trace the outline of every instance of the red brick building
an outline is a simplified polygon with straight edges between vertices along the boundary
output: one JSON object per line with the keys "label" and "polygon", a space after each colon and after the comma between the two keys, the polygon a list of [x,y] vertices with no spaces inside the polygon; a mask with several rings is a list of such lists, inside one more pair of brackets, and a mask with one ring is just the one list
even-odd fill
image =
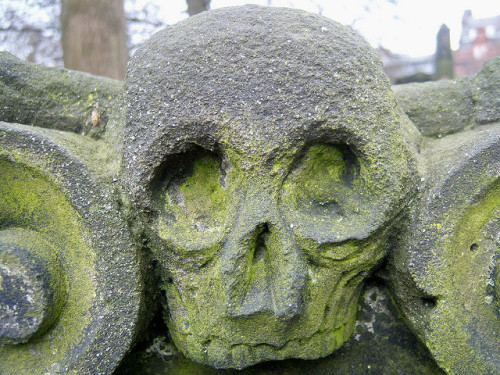
{"label": "red brick building", "polygon": [[[471,75],[477,73],[483,64],[487,61],[497,56],[500,56],[500,15],[493,17],[477,19],[473,18],[471,11],[467,10],[463,14],[461,36],[458,50],[453,52],[453,58],[454,76],[459,77]],[[421,82],[436,79],[435,75],[436,71],[435,59],[435,55],[416,57],[394,54],[390,51],[379,47],[378,51],[382,59],[385,72],[390,78],[393,84],[412,82]]]}
{"label": "red brick building", "polygon": [[462,23],[462,30],[459,49],[454,52],[454,62],[455,76],[459,77],[474,74],[479,70],[483,63],[492,58],[500,55],[500,15],[494,17],[478,19],[474,19],[470,10],[464,12]]}

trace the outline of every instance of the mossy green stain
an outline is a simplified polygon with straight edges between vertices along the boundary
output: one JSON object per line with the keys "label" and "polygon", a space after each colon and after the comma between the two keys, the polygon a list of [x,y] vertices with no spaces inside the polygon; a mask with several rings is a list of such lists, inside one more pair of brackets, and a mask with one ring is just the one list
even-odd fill
{"label": "mossy green stain", "polygon": [[[384,159],[346,145],[324,144],[314,145],[302,152],[304,145],[286,144],[274,160],[268,157],[276,154],[275,144],[256,137],[249,139],[232,136],[231,129],[223,128],[220,132],[222,157],[233,166],[226,176],[225,190],[220,184],[220,163],[216,158],[204,165],[201,158],[195,162],[188,176],[184,174],[174,193],[174,186],[164,188],[161,200],[165,208],[175,219],[159,215],[159,234],[166,241],[157,250],[160,257],[166,261],[170,257],[165,255],[174,250],[179,264],[170,263],[169,270],[164,276],[164,281],[173,274],[173,283],[166,285],[170,314],[166,319],[175,341],[184,353],[193,355],[197,361],[206,362],[207,351],[214,351],[218,339],[221,348],[230,344],[219,338],[242,335],[252,332],[253,317],[249,317],[248,321],[220,323],[219,317],[224,303],[208,304],[200,301],[222,301],[225,291],[221,289],[220,260],[217,256],[211,257],[202,270],[196,268],[197,258],[201,252],[217,253],[235,225],[252,229],[257,215],[250,217],[241,214],[242,207],[251,206],[249,212],[258,212],[260,201],[252,202],[256,191],[275,205],[277,215],[281,215],[281,209],[293,208],[288,204],[308,197],[324,203],[321,191],[331,200],[351,195],[345,211],[354,213],[348,223],[339,221],[326,213],[310,226],[297,221],[295,216],[283,218],[283,224],[295,224],[291,231],[302,225],[307,232],[319,222],[331,234],[351,227],[353,233],[364,232],[364,225],[371,225],[369,218],[362,222],[356,218],[364,214],[362,203],[367,202],[370,208],[383,205],[401,192],[401,183],[390,190],[381,177]],[[286,350],[276,351],[264,345],[253,353],[254,357],[270,358],[295,352],[298,357],[310,358],[305,347],[321,347],[324,355],[340,346],[352,334],[359,290],[348,285],[345,289],[343,279],[338,291],[334,281],[346,267],[351,270],[345,274],[355,279],[359,285],[368,272],[380,262],[386,250],[382,243],[387,235],[374,233],[372,237],[346,241],[339,247],[333,242],[329,249],[320,248],[329,254],[318,254],[318,242],[312,239],[310,246],[303,247],[305,257],[312,252],[330,259],[319,266],[310,265],[318,274],[316,284],[308,277],[303,297],[307,300],[303,329],[306,337],[300,337],[299,326],[293,328],[296,332],[292,334]],[[207,240],[209,233],[197,233],[192,230],[193,216],[185,213],[213,207],[219,194],[224,194],[225,214],[225,225],[218,234],[218,243]],[[272,262],[265,252],[263,262],[254,264],[253,253],[244,253],[242,263],[245,276],[240,279],[242,299],[249,287],[264,290],[267,286],[266,276],[274,276],[273,271],[266,273]],[[272,316],[263,316],[260,325],[270,327],[269,332],[262,333],[261,342],[273,342],[284,332],[272,331],[275,323]],[[390,161],[405,178],[411,173],[405,170],[407,152],[402,144],[398,144],[395,151],[403,154],[403,160]],[[255,239],[251,239],[243,247],[252,249],[256,247]],[[212,344],[208,345],[195,337],[212,338]],[[274,285],[279,292],[286,291],[289,285]],[[190,290],[196,282],[197,296],[192,297]],[[212,337],[214,322],[218,328],[217,337]],[[282,252],[289,250],[277,246],[272,250]],[[345,158],[346,148],[355,157]],[[194,234],[189,239],[186,235],[186,227]],[[183,325],[184,320],[189,321],[189,331]],[[192,206],[188,208],[187,195]],[[211,221],[219,214],[214,212]],[[303,183],[308,183],[309,187],[305,189]],[[271,283],[279,282],[278,278]]]}
{"label": "mossy green stain", "polygon": [[[51,305],[39,305],[40,309],[32,312],[38,315],[33,318],[40,319],[44,316],[44,324],[38,328],[36,336],[39,337],[51,326],[59,315],[66,300],[67,283],[67,279],[58,259],[57,248],[52,245],[36,232],[24,229],[17,228],[13,229],[8,228],[0,230],[1,242],[14,244],[29,252],[30,256],[30,263],[36,267],[41,267],[49,273],[50,286],[44,293],[43,298],[40,291],[37,296],[39,301],[44,300]],[[20,258],[14,259],[11,254],[9,264],[13,265],[17,264],[17,269],[20,270],[26,266],[20,263]],[[28,283],[35,283],[41,280],[27,280]],[[27,274],[33,276],[37,274],[41,276],[37,271],[35,274],[29,273]],[[16,291],[11,292],[16,293]]]}
{"label": "mossy green stain", "polygon": [[182,239],[182,246],[196,243],[201,241],[205,243],[205,248],[213,247],[207,243],[221,236],[227,217],[228,207],[231,197],[231,189],[237,185],[232,179],[236,176],[231,170],[223,171],[221,164],[221,160],[212,154],[197,155],[185,166],[172,165],[173,173],[160,182],[162,186],[159,194],[153,197],[157,206],[158,204],[160,214],[156,225],[160,236],[168,241],[173,238]]}
{"label": "mossy green stain", "polygon": [[87,99],[86,104],[87,102],[87,107],[92,106],[94,98],[93,93],[89,93],[87,97]]}
{"label": "mossy green stain", "polygon": [[181,185],[179,189],[183,196],[187,216],[191,217],[196,221],[208,222],[213,226],[217,226],[224,221],[224,217],[225,207],[227,203],[227,198],[219,180],[221,179],[220,166],[217,160],[210,157],[205,157],[195,161],[193,167],[193,172],[191,176],[187,177],[185,183]]}
{"label": "mossy green stain", "polygon": [[342,176],[345,170],[346,166],[342,153],[338,148],[332,148],[321,145],[310,147],[310,149],[306,152],[303,169],[301,167],[300,180],[304,182],[305,192],[306,196],[310,197],[321,204],[329,203],[331,195],[342,182]]}
{"label": "mossy green stain", "polygon": [[[93,284],[94,253],[85,243],[89,237],[83,227],[78,213],[73,209],[60,190],[39,171],[24,165],[22,153],[3,157],[0,150],[0,230],[16,227],[31,229],[61,251],[56,255],[60,261],[68,291],[67,298],[57,321],[45,334],[27,343],[13,346],[9,345],[0,347],[0,373],[39,374],[54,371],[50,366],[55,363],[64,364],[66,357],[69,361],[71,352],[84,338],[84,330],[91,318],[89,312],[96,294]],[[15,157],[16,161],[8,160]]]}
{"label": "mossy green stain", "polygon": [[[425,343],[431,350],[440,366],[448,373],[457,373],[465,368],[472,373],[490,373],[493,363],[491,357],[486,360],[483,356],[498,355],[499,339],[490,330],[499,327],[499,305],[494,302],[486,303],[487,289],[490,277],[494,277],[491,273],[492,262],[500,249],[482,249],[481,241],[485,238],[485,227],[489,223],[500,218],[500,179],[496,179],[481,196],[478,203],[471,205],[463,211],[461,215],[446,215],[443,223],[431,223],[432,228],[453,227],[452,234],[441,237],[440,245],[447,247],[446,254],[439,266],[434,263],[428,271],[427,282],[434,284],[439,283],[440,296],[437,301],[437,305],[431,313]],[[474,336],[478,328],[482,330],[482,348],[477,347]],[[432,271],[433,267],[441,268],[439,280],[435,280],[436,276]],[[464,319],[463,314],[472,314],[474,319]],[[444,269],[446,274],[441,274]]]}
{"label": "mossy green stain", "polygon": [[451,252],[455,254],[459,253],[460,249],[468,248],[473,242],[477,241],[477,236],[480,235],[482,229],[489,220],[491,220],[500,208],[500,179],[497,179],[488,189],[481,200],[477,204],[470,207],[462,217],[460,222],[455,231],[455,235],[454,242],[452,246],[454,250]]}

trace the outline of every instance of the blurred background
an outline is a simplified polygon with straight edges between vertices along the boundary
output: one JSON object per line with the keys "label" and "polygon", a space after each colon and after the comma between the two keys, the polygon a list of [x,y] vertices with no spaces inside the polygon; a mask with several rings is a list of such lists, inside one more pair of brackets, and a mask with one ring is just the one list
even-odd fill
{"label": "blurred background", "polygon": [[159,29],[205,10],[251,3],[261,5],[297,8],[316,13],[350,26],[364,37],[380,54],[385,70],[393,84],[454,78],[476,73],[485,61],[500,55],[500,0],[350,0],[262,0],[258,1],[240,0],[3,0],[0,4],[0,50],[7,51],[27,61],[84,71],[117,79],[124,79],[127,60],[137,47]]}

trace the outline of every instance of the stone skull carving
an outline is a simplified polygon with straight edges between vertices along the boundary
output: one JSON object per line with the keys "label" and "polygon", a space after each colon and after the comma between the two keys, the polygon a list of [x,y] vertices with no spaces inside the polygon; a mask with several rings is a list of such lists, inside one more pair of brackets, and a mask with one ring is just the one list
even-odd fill
{"label": "stone skull carving", "polygon": [[124,154],[124,183],[136,208],[142,213],[150,244],[162,268],[162,286],[166,299],[165,319],[178,348],[195,361],[221,368],[242,368],[261,361],[294,357],[310,359],[328,355],[350,336],[354,324],[358,297],[363,281],[385,256],[392,221],[405,204],[410,191],[413,170],[411,154],[399,133],[401,126],[389,83],[373,50],[353,31],[325,18],[295,10],[250,6],[209,11],[158,33],[134,54],[129,67],[127,82],[127,111]]}

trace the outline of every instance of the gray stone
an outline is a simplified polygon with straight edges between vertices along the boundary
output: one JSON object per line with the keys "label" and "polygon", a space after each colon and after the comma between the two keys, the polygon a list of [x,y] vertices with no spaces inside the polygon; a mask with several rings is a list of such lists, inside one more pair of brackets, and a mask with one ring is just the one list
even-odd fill
{"label": "gray stone", "polygon": [[500,56],[487,62],[475,76],[446,81],[418,83],[393,86],[398,103],[424,136],[439,137],[468,129],[480,125],[496,122],[500,120]]}
{"label": "gray stone", "polygon": [[219,370],[192,362],[179,353],[165,331],[158,331],[149,342],[135,349],[118,368],[115,375],[134,375],[138,374],[171,375],[192,374],[215,375],[219,374],[232,375],[301,375],[305,374],[324,375],[354,375],[358,374],[389,375],[397,374],[412,375],[442,375],[443,373],[435,363],[423,344],[413,335],[399,315],[380,279],[372,278],[367,281],[361,295],[358,308],[356,325],[353,336],[338,350],[327,357],[313,361],[292,359],[281,361],[266,362],[241,370]]}
{"label": "gray stone", "polygon": [[18,344],[27,342],[35,336],[43,334],[55,321],[59,315],[66,298],[66,287],[62,277],[62,270],[53,247],[35,232],[24,229],[17,228],[0,230],[0,344]]}
{"label": "gray stone", "polygon": [[393,86],[398,104],[402,106],[403,110],[418,128],[424,136],[441,136],[462,131],[465,127],[470,126],[473,122],[474,116],[473,101],[470,90],[470,78],[466,78],[444,81],[408,84]]}
{"label": "gray stone", "polygon": [[475,104],[476,122],[480,124],[485,124],[500,121],[500,56],[485,63],[479,73],[475,75],[472,81],[473,85],[471,92]]}
{"label": "gray stone", "polygon": [[17,123],[72,132],[79,134],[87,134],[98,138],[104,131],[112,111],[112,107],[117,101],[122,90],[122,82],[64,69],[49,67],[38,64],[27,63],[6,52],[0,52],[0,121]]}
{"label": "gray stone", "polygon": [[498,276],[500,229],[500,127],[497,123],[438,139],[426,139],[422,148],[426,172],[419,197],[415,200],[410,220],[401,227],[401,242],[390,255],[389,279],[397,301],[410,326],[427,346],[437,362],[447,373],[456,374],[472,373],[479,374],[498,374],[500,370],[500,356]]}
{"label": "gray stone", "polygon": [[[139,333],[144,316],[143,286],[139,254],[134,247],[125,221],[119,212],[111,186],[99,183],[97,178],[78,157],[60,144],[56,139],[65,137],[64,133],[14,124],[0,122],[0,187],[1,286],[7,294],[17,288],[19,294],[14,298],[0,303],[0,315],[5,318],[9,307],[24,309],[10,316],[17,327],[11,330],[3,319],[0,325],[2,340],[0,347],[0,374],[64,374],[69,373],[94,374],[108,374],[112,372],[133,343]],[[68,144],[75,143],[75,134],[66,133]],[[81,148],[87,141],[81,136]],[[16,283],[10,283],[13,279],[17,269]]]}
{"label": "gray stone", "polygon": [[162,288],[166,294],[165,317],[175,343],[183,353],[196,361],[221,368],[242,368],[261,361],[289,358],[312,359],[328,355],[343,344],[353,332],[358,298],[363,281],[385,256],[391,221],[403,209],[415,186],[415,166],[410,149],[402,135],[402,121],[376,53],[353,30],[325,18],[296,10],[250,6],[205,12],[158,33],[135,53],[130,63],[126,87],[126,122],[123,173],[124,185],[148,230],[149,244],[163,268]]}
{"label": "gray stone", "polygon": [[[500,125],[499,59],[489,61],[477,75],[452,81],[396,86],[397,105],[376,53],[353,31],[323,17],[294,10],[250,6],[205,12],[158,33],[133,55],[126,84],[70,71],[25,63],[7,54],[0,53],[0,120],[27,124],[0,123],[0,374],[110,374],[139,338],[150,339],[147,348],[174,357],[177,349],[199,363],[221,368],[241,368],[273,359],[329,357],[313,362],[295,360],[266,363],[244,370],[250,373],[440,373],[428,356],[449,374],[499,374],[499,339]],[[362,292],[365,279],[378,269],[409,328],[430,352],[419,346],[394,315],[379,279]],[[156,320],[144,337],[142,328],[154,314],[158,294],[169,333],[154,336]],[[169,359],[158,372],[217,371],[179,357],[176,368]]]}

